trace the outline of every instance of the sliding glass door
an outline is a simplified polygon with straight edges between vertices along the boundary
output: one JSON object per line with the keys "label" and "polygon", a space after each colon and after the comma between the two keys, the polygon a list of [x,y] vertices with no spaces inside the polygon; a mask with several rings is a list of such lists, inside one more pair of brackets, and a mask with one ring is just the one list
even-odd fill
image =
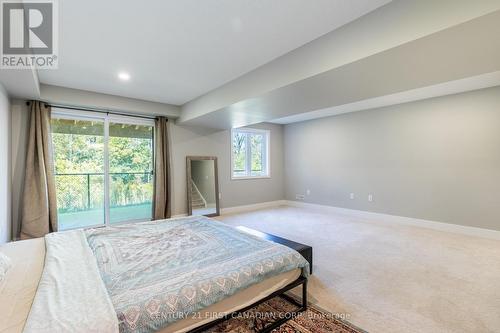
{"label": "sliding glass door", "polygon": [[55,108],[52,113],[52,129],[59,226],[60,230],[132,221],[150,220],[152,216],[153,182],[153,120],[115,116],[89,112],[70,112]]}
{"label": "sliding glass door", "polygon": [[153,127],[149,125],[128,125],[121,123],[109,123],[109,148],[110,210],[109,223],[121,222],[130,220],[151,219],[152,209],[153,183]]}
{"label": "sliding glass door", "polygon": [[55,178],[58,210],[58,222],[61,230],[101,224],[105,223],[105,213],[104,194],[105,189],[104,174],[104,121],[97,119],[74,119],[54,118],[52,122],[52,133],[54,152]]}

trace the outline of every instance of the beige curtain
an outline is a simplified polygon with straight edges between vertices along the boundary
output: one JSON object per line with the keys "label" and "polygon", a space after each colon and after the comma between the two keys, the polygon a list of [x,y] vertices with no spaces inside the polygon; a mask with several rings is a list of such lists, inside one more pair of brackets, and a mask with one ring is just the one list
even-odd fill
{"label": "beige curtain", "polygon": [[171,216],[171,183],[170,179],[171,171],[170,165],[169,130],[168,120],[164,117],[160,117],[155,120],[155,174],[153,215],[155,220],[170,218]]}
{"label": "beige curtain", "polygon": [[50,128],[50,119],[51,109],[42,102],[36,101],[30,102],[30,120],[26,160],[25,181],[23,192],[23,200],[21,230],[21,239],[41,237],[50,232],[57,231],[57,208],[52,149],[52,144]]}

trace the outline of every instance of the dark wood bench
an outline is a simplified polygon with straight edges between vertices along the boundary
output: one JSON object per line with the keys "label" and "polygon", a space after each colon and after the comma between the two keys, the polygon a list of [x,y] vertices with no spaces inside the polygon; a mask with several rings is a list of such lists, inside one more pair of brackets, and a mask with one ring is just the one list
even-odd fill
{"label": "dark wood bench", "polygon": [[276,243],[284,245],[293,249],[300,253],[309,263],[310,269],[310,273],[311,275],[313,270],[312,247],[307,245],[296,242],[280,237],[270,234],[266,233],[242,226],[238,226],[237,229],[239,230],[253,235]]}

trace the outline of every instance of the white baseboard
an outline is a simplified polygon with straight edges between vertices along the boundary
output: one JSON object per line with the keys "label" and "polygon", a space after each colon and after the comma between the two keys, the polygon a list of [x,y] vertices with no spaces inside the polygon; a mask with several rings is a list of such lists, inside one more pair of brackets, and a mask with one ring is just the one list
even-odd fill
{"label": "white baseboard", "polygon": [[[312,209],[328,213],[334,213],[361,219],[369,220],[373,222],[389,222],[431,229],[441,231],[496,240],[500,240],[500,231],[475,227],[465,226],[442,222],[379,213],[350,209],[338,207],[287,200],[278,200],[276,201],[265,202],[254,204],[221,208],[221,215],[227,215],[281,206],[287,206]],[[179,214],[172,217],[180,217],[187,216],[187,214]]]}
{"label": "white baseboard", "polygon": [[254,204],[238,206],[223,208],[221,208],[221,215],[233,214],[243,212],[251,211],[261,209],[274,207],[287,205],[287,201],[285,200],[276,200],[278,201],[274,201],[258,203]]}
{"label": "white baseboard", "polygon": [[427,228],[435,230],[455,233],[464,235],[480,237],[497,240],[500,240],[500,231],[488,229],[466,226],[428,220],[406,217],[392,215],[337,207],[315,204],[286,200],[285,204],[289,206],[313,209],[322,211],[350,216],[357,218],[366,219],[375,222],[379,221],[388,222],[392,222],[412,226]]}
{"label": "white baseboard", "polygon": [[[272,201],[266,202],[247,205],[229,207],[225,208],[221,208],[220,211],[221,215],[225,215],[251,211],[268,208],[288,205],[286,200],[278,200],[276,201]],[[182,214],[177,214],[170,217],[172,218],[177,218],[186,217],[189,215],[186,213]]]}

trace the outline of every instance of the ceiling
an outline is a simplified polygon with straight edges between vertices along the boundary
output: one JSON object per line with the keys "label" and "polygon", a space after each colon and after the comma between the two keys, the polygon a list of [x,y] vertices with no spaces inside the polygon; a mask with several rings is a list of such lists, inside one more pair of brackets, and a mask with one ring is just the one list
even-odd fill
{"label": "ceiling", "polygon": [[[480,2],[463,1],[307,0],[151,0],[145,5],[138,2],[111,0],[105,2],[66,0],[60,3],[59,70],[0,70],[0,82],[12,97],[38,99],[58,104],[133,113],[162,115],[175,119],[177,124],[225,129],[265,122],[285,124],[500,85],[500,43],[497,37],[500,26],[500,0]],[[118,74],[123,71],[130,73],[131,79],[125,82],[119,80]]]}
{"label": "ceiling", "polygon": [[396,1],[372,12],[237,79],[195,100],[183,105],[178,124],[223,129],[250,125],[262,122],[275,122],[283,124],[418,100],[500,85],[500,41],[497,37],[500,30],[500,1],[484,2],[468,2]]}
{"label": "ceiling", "polygon": [[[391,1],[388,0],[217,0],[153,0],[145,2],[128,0],[87,1],[67,0],[59,2],[59,70],[39,70],[40,83],[177,105],[181,105],[222,85]],[[131,79],[127,82],[122,82],[116,77],[121,70],[130,73]]]}
{"label": "ceiling", "polygon": [[10,96],[14,98],[33,99],[39,98],[40,94],[40,90],[37,72],[34,68],[28,69],[6,69],[2,68],[0,71],[0,85],[4,86]]}
{"label": "ceiling", "polygon": [[446,82],[428,86],[380,96],[361,100],[354,102],[326,108],[307,112],[303,112],[270,121],[271,123],[282,124],[288,124],[332,116],[352,112],[379,108],[399,104],[411,102],[437,97],[455,94],[482,89],[498,86],[500,86],[500,71],[489,73]]}

